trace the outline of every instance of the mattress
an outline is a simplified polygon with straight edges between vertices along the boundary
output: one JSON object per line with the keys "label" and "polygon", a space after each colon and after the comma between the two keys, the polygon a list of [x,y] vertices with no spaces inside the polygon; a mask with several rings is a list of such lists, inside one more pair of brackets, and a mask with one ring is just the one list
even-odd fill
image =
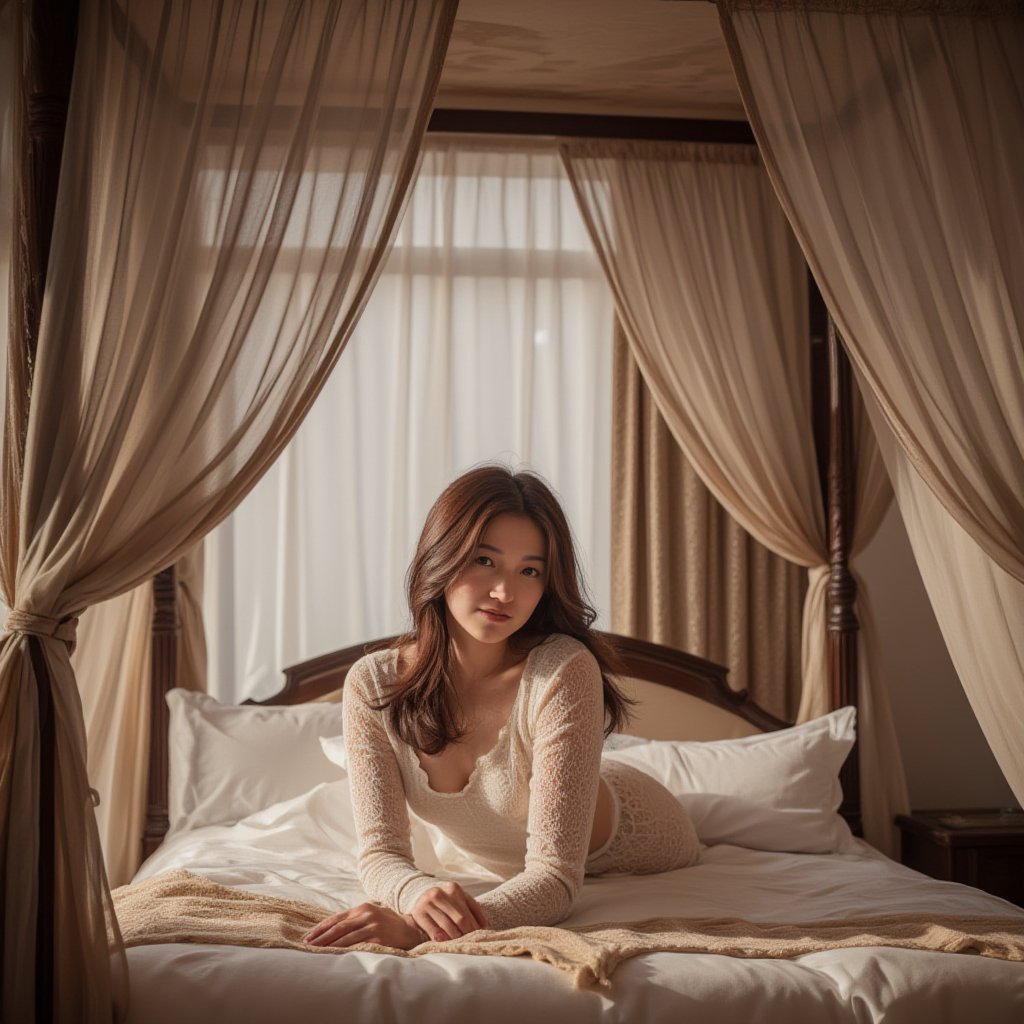
{"label": "mattress", "polygon": [[[685,1021],[689,1024],[771,1021],[800,1022],[961,1022],[1007,1024],[1024,1021],[1024,965],[968,955],[871,948],[818,952],[790,960],[752,960],[705,954],[650,953],[620,965],[607,989],[575,989],[568,975],[530,959],[434,954],[412,959],[356,951],[336,956],[224,946],[177,944],[129,948],[131,1024],[263,1022],[304,1019],[442,1024],[465,1021],[508,1022]],[[857,840],[838,854],[771,853],[724,844],[705,848],[698,866],[656,876],[588,878],[567,925],[641,920],[656,917],[740,917],[755,921],[817,921],[905,912],[1024,915],[1022,909],[966,886],[933,880],[890,861]],[[352,827],[332,819],[333,784],[324,784],[299,798],[272,807],[233,825],[208,826],[172,835],[139,871],[138,881],[177,867],[197,872],[225,885],[321,904],[327,914],[366,900],[357,880]],[[498,880],[446,859],[444,872],[476,894]],[[431,871],[433,850],[416,850],[421,865]]]}

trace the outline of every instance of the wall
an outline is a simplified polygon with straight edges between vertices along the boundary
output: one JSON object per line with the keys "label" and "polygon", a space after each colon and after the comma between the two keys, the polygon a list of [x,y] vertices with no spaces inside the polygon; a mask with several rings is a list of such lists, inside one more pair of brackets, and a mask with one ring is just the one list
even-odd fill
{"label": "wall", "polygon": [[904,760],[912,807],[916,809],[1016,806],[1016,801],[990,752],[954,670],[918,572],[901,517],[894,501],[876,536],[854,563],[869,589],[880,636],[882,666],[890,682],[892,710]]}

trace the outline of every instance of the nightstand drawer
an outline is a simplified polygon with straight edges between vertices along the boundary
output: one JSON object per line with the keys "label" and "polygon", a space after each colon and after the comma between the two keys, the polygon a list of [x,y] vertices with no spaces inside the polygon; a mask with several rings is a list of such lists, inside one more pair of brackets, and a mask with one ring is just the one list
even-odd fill
{"label": "nightstand drawer", "polygon": [[901,861],[905,865],[935,878],[969,884],[1024,907],[1024,813],[989,811],[920,811],[895,819],[901,830]]}

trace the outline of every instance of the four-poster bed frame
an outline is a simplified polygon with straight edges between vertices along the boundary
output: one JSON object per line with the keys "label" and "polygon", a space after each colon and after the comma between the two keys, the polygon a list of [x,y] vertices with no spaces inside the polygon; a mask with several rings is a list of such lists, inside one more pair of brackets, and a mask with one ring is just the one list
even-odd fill
{"label": "four-poster bed frame", "polygon": [[[77,32],[76,0],[38,0],[27,6],[24,70],[23,134],[26,170],[15,206],[15,236],[23,240],[15,254],[14,274],[23,285],[16,329],[32,367],[46,277]],[[809,341],[814,389],[814,431],[829,529],[830,575],[828,590],[831,706],[857,705],[855,584],[846,566],[852,527],[853,473],[849,369],[834,331],[829,324],[827,346],[822,336],[823,306],[812,281],[812,336]],[[503,112],[436,110],[430,122],[431,131],[626,138],[755,144],[749,126],[744,122],[641,118],[593,117]],[[175,571],[172,565],[154,578],[151,698],[151,737],[144,854],[156,847],[167,828],[167,710],[163,695],[176,684],[178,620]],[[36,956],[37,1020],[53,1018],[54,795],[53,790],[54,742],[49,679],[38,638],[28,638],[39,686],[40,830]],[[624,641],[623,652],[631,669],[684,690],[691,688],[766,730],[786,725],[725,685],[725,669],[639,641]],[[842,811],[856,833],[860,833],[859,774],[855,750],[840,773],[844,794]],[[282,699],[317,686],[313,662],[291,669]],[[354,648],[333,656],[332,673],[343,673],[363,648]],[[24,437],[24,424],[14,425]]]}
{"label": "four-poster bed frame", "polygon": [[[809,371],[812,379],[813,431],[829,534],[828,630],[831,707],[857,706],[856,634],[859,628],[855,611],[856,585],[847,565],[853,522],[854,471],[851,402],[851,377],[848,362],[815,283],[808,272],[810,303]],[[437,109],[431,117],[428,132],[633,139],[755,145],[749,124],[731,121],[593,116]],[[154,578],[149,776],[142,856],[150,856],[167,833],[167,738],[168,712],[164,696],[176,683],[178,620],[175,570],[172,565]],[[727,669],[691,655],[630,638],[615,637],[630,675],[686,692],[735,713],[764,732],[789,725],[758,706],[746,692],[733,691],[726,682]],[[349,667],[365,652],[365,645],[358,645],[285,669],[285,689],[264,704],[301,703],[340,688]],[[857,746],[839,774],[844,796],[840,811],[856,835],[862,835]]]}

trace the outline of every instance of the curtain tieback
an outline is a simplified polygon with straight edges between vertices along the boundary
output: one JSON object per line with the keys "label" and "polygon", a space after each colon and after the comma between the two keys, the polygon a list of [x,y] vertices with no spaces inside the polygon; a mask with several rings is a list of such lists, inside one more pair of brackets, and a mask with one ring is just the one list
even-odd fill
{"label": "curtain tieback", "polygon": [[64,619],[57,619],[20,610],[15,608],[9,611],[4,628],[7,634],[20,634],[59,639],[66,643],[70,652],[74,652],[76,641],[78,618],[71,616]]}

